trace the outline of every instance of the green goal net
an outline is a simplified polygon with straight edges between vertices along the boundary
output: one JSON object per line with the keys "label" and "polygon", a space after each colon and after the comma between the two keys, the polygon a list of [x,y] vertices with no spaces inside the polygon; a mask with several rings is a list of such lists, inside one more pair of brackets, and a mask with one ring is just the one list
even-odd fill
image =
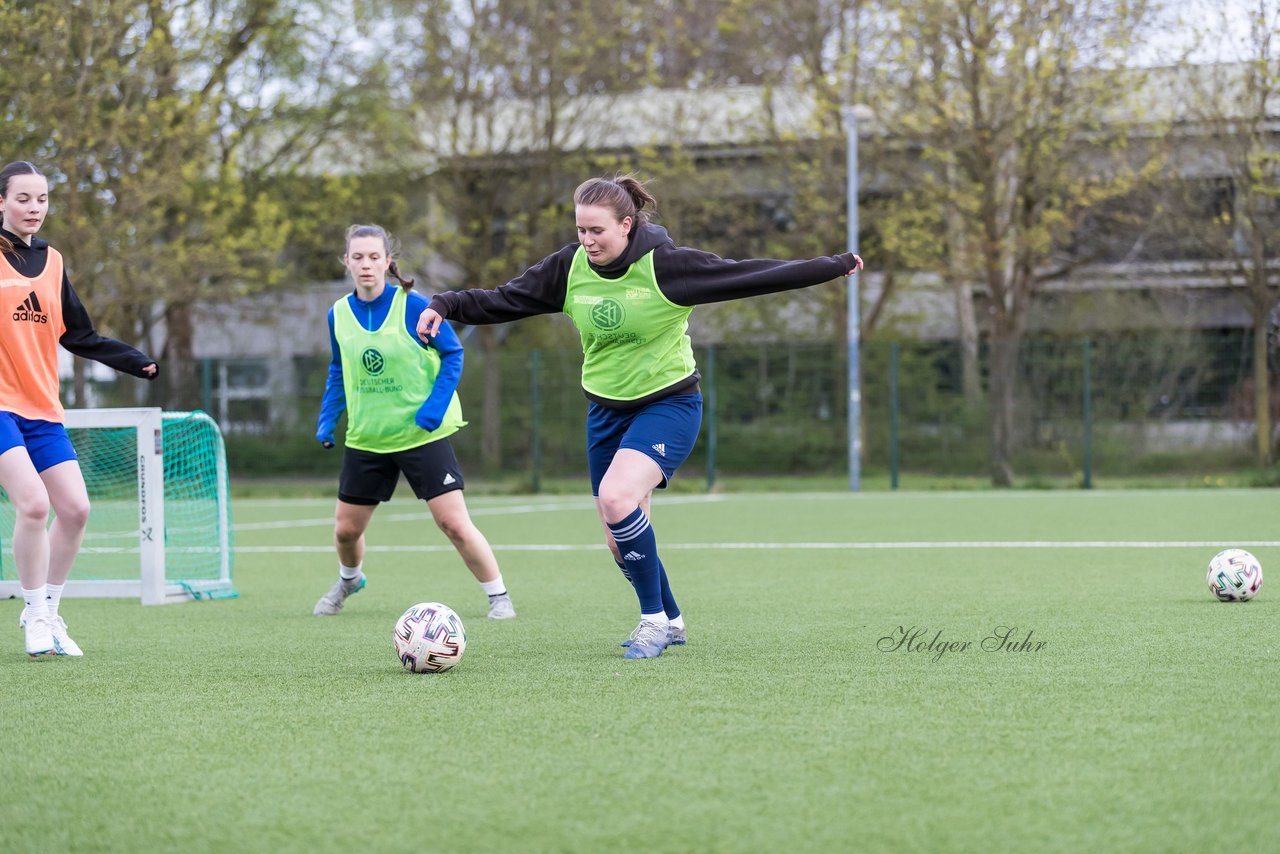
{"label": "green goal net", "polygon": [[[73,567],[64,596],[136,596],[148,604],[192,599],[236,596],[232,581],[233,548],[225,448],[217,423],[204,412],[164,412],[157,408],[68,410],[66,423],[88,490],[92,508],[82,548]],[[0,558],[0,596],[21,594],[11,546],[14,518],[13,506],[0,491],[0,536],[4,540]]]}

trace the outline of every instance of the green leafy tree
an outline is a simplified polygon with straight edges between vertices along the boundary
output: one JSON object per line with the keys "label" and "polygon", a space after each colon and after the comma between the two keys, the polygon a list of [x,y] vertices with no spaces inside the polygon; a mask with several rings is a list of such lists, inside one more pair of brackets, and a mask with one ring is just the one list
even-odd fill
{"label": "green leafy tree", "polygon": [[[614,93],[645,83],[648,66],[644,48],[630,35],[641,26],[645,10],[635,6],[611,7],[608,15],[579,1],[476,0],[459,4],[395,2],[396,17],[420,49],[406,53],[403,81],[423,132],[419,150],[432,169],[426,185],[433,203],[426,217],[425,238],[439,261],[435,279],[443,285],[464,287],[500,285],[573,238],[571,194],[574,187],[610,155],[596,153],[619,122],[611,114]],[[483,355],[484,397],[480,416],[482,463],[487,472],[502,466],[502,390],[499,372],[499,349],[564,339],[564,329],[549,319],[499,327],[478,327],[473,338]]]}
{"label": "green leafy tree", "polygon": [[[1274,126],[1280,94],[1280,10],[1274,2],[1257,0],[1250,10],[1248,33],[1217,47],[1231,49],[1231,55],[1219,54],[1220,63],[1198,66],[1185,85],[1191,92],[1184,109],[1196,129],[1195,140],[1199,162],[1208,162],[1221,179],[1212,221],[1185,221],[1181,237],[1204,257],[1218,262],[1230,290],[1239,294],[1247,308],[1252,325],[1252,409],[1255,425],[1256,457],[1259,465],[1271,465],[1275,459],[1273,414],[1275,389],[1270,365],[1280,332],[1280,277],[1275,269],[1280,250],[1280,151]],[[1226,10],[1200,34],[1204,41],[1231,37]],[[1193,214],[1199,206],[1184,198],[1181,211]],[[1192,182],[1191,192],[1203,196],[1202,182]]]}
{"label": "green leafy tree", "polygon": [[242,277],[245,260],[269,258],[275,247],[246,233],[257,227],[277,233],[278,218],[269,203],[245,197],[230,163],[219,163],[210,157],[218,96],[249,35],[266,22],[274,3],[245,4],[230,30],[209,26],[197,64],[194,48],[185,56],[173,33],[199,10],[173,3],[95,0],[77,4],[38,4],[18,24],[35,38],[8,41],[15,60],[42,68],[43,74],[11,93],[17,112],[29,118],[26,156],[42,164],[52,177],[56,212],[50,221],[50,237],[66,246],[77,285],[104,329],[132,340],[149,339],[162,320],[166,331],[162,352],[171,389],[183,388],[183,357],[189,355],[190,305],[214,284]]}
{"label": "green leafy tree", "polygon": [[347,3],[288,4],[270,0],[145,0],[88,0],[74,4],[28,4],[0,7],[8,114],[24,156],[41,164],[51,176],[56,213],[50,220],[50,237],[67,248],[75,281],[104,331],[144,344],[163,359],[167,406],[188,408],[199,403],[192,347],[196,307],[279,286],[286,276],[282,252],[294,229],[309,231],[310,223],[290,215],[289,197],[272,193],[266,182],[312,165],[339,125],[355,111],[365,81],[359,72],[378,63],[343,50],[351,23],[331,13],[347,10]]}
{"label": "green leafy tree", "polygon": [[1136,118],[1126,102],[1133,80],[1122,66],[1153,10],[1145,0],[927,0],[900,8],[896,41],[902,49],[895,130],[903,137],[923,144],[921,188],[925,202],[944,212],[953,251],[973,272],[984,297],[980,321],[989,339],[988,401],[991,436],[991,474],[994,485],[1012,485],[1011,455],[1016,445],[1016,391],[1021,343],[1038,286],[1045,276],[1072,265],[1071,236],[1091,208],[1130,191],[1137,180],[1136,171],[1124,165],[1119,155],[1126,145],[1126,124],[1116,117]]}

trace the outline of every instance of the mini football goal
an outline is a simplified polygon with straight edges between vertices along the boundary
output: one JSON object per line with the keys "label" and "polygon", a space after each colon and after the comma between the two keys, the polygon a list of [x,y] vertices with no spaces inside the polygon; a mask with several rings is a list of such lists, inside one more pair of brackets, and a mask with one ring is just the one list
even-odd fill
{"label": "mini football goal", "polygon": [[[82,549],[73,567],[63,596],[98,597],[137,597],[145,604],[237,596],[232,583],[233,547],[225,446],[216,422],[204,412],[165,412],[158,408],[67,410],[66,424],[88,488],[91,510]],[[0,597],[20,597],[21,587],[12,556],[13,506],[0,490]]]}

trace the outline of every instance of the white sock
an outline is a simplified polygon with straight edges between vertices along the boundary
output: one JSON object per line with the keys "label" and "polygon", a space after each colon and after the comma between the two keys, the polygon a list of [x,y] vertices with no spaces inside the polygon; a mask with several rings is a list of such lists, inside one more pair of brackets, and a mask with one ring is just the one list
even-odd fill
{"label": "white sock", "polygon": [[28,619],[37,617],[48,616],[47,593],[47,585],[42,585],[32,590],[22,588]]}
{"label": "white sock", "polygon": [[345,581],[349,582],[357,580],[362,573],[362,562],[351,568],[340,563],[340,577]]}
{"label": "white sock", "polygon": [[670,625],[674,628],[684,628],[685,624],[683,618],[683,614],[674,618],[670,619]]}
{"label": "white sock", "polygon": [[492,597],[506,593],[504,581],[500,573],[494,580],[486,582],[480,582],[480,586],[487,595]]}
{"label": "white sock", "polygon": [[670,622],[664,612],[659,612],[655,614],[641,614],[641,620],[643,621],[657,623],[661,625],[666,625]]}
{"label": "white sock", "polygon": [[65,587],[65,584],[56,585],[47,583],[46,588],[47,592],[46,599],[49,614],[52,618],[57,616],[61,597]]}

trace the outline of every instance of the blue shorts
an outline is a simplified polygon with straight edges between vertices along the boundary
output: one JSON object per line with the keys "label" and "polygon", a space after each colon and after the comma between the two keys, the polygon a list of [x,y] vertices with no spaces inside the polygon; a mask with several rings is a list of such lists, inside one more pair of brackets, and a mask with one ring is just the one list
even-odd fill
{"label": "blue shorts", "polygon": [[664,488],[677,469],[691,453],[700,428],[703,397],[699,394],[685,394],[667,397],[633,410],[610,409],[590,402],[587,418],[587,450],[593,497],[597,496],[600,484],[617,451],[621,448],[636,450],[653,459],[663,471],[664,479],[658,488]]}
{"label": "blue shorts", "polygon": [[41,472],[55,465],[78,458],[63,424],[42,420],[27,419],[10,412],[0,411],[0,455],[15,447],[24,446],[37,472]]}

